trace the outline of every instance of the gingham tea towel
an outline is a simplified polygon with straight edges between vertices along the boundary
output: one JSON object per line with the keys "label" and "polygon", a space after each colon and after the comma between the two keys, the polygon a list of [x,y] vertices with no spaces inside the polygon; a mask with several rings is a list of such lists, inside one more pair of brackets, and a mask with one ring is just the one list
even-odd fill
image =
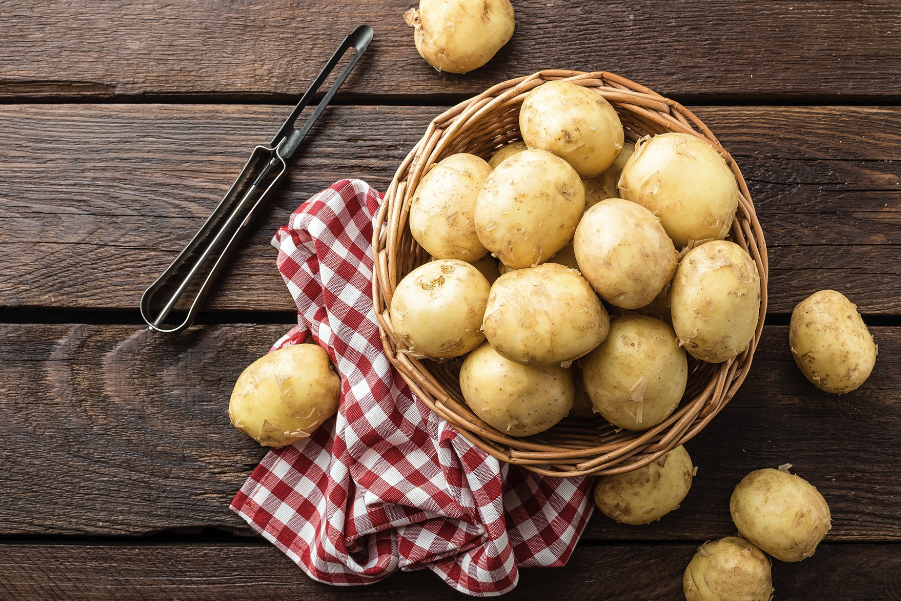
{"label": "gingham tea towel", "polygon": [[231,508],[316,580],[335,585],[369,584],[399,570],[431,569],[457,590],[475,596],[497,596],[516,587],[519,566],[561,566],[567,561],[591,513],[589,478],[548,478],[499,462],[467,441],[417,399],[383,353],[371,297],[372,260],[371,253],[372,224],[382,196],[361,180],[342,180],[305,202],[275,234],[273,244],[279,251],[277,265],[298,307],[298,325],[274,345],[273,349],[305,341],[308,334],[327,351],[342,378],[341,406],[336,417],[325,422],[311,437],[291,446],[270,451],[235,497]]}

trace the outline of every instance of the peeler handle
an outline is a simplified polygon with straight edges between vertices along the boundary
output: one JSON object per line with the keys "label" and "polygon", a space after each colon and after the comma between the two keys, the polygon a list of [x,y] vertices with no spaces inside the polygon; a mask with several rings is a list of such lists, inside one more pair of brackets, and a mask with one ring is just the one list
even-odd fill
{"label": "peeler handle", "polygon": [[[151,330],[168,333],[178,332],[190,326],[213,283],[241,238],[265,202],[268,195],[280,182],[288,168],[278,153],[278,149],[267,146],[257,146],[235,182],[218,206],[186,247],[161,275],[143,294],[140,304],[141,315]],[[213,251],[227,240],[200,287],[183,322],[176,326],[166,327],[163,323],[186,291],[191,282],[213,258]],[[151,305],[157,293],[171,281],[177,281],[177,286],[160,311],[154,315]],[[176,280],[181,268],[200,247],[204,248],[180,281]]]}

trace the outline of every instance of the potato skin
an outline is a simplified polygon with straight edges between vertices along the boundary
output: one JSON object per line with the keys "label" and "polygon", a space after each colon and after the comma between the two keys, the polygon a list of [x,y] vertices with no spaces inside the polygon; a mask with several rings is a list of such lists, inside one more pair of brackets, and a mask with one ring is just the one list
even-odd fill
{"label": "potato skin", "polygon": [[730,499],[730,511],[733,521],[741,535],[767,553],[782,561],[791,562],[799,561],[814,554],[816,548],[831,528],[831,513],[825,500],[816,488],[800,477],[778,469],[762,469],[750,473],[737,485]]}
{"label": "potato skin", "polygon": [[878,348],[855,306],[842,294],[833,290],[824,290],[815,293],[797,305],[792,314],[789,336],[791,351],[796,364],[810,382],[823,391],[840,394],[849,392],[861,386],[869,376],[875,364]]}
{"label": "potato skin", "polygon": [[467,356],[463,363],[460,374],[461,390],[468,405],[479,418],[509,436],[522,437],[539,433],[551,427],[565,417],[572,407],[574,398],[574,383],[568,370],[558,366],[526,366],[506,359],[499,354],[487,342]]}
{"label": "potato skin", "polygon": [[666,133],[638,141],[635,151],[623,169],[619,185],[620,196],[642,205],[659,217],[668,235],[672,238],[677,249],[682,249],[692,240],[724,239],[730,230],[738,203],[739,193],[736,178],[720,154],[707,142],[693,135],[681,133]]}
{"label": "potato skin", "polygon": [[498,261],[489,255],[486,255],[474,263],[472,263],[487,280],[492,285],[497,280],[500,275],[500,265]]}
{"label": "potato skin", "polygon": [[634,153],[635,145],[630,142],[625,142],[622,150],[610,167],[597,176],[583,179],[586,201],[586,210],[595,204],[603,200],[620,197],[618,189],[618,183],[623,169],[629,158]]}
{"label": "potato skin", "polygon": [[618,522],[633,525],[649,524],[676,509],[687,494],[691,486],[693,468],[690,457],[683,446],[679,446],[647,465],[630,472],[598,477],[594,491],[594,499],[597,506],[604,514]]}
{"label": "potato skin", "polygon": [[624,146],[624,130],[616,112],[610,103],[596,92],[570,82],[562,81],[552,81],[537,87],[526,96],[519,115],[519,124],[523,139],[529,147],[546,150],[566,160],[583,177],[597,176],[611,166]]}
{"label": "potato skin", "polygon": [[493,169],[497,167],[502,162],[508,158],[529,148],[523,141],[516,141],[504,146],[495,152],[488,162],[488,165]]}
{"label": "potato skin", "polygon": [[572,239],[576,227],[584,211],[584,189],[578,175],[566,161],[544,150],[526,150],[506,159],[489,174],[477,199],[475,214],[476,231],[480,242],[508,267],[516,269],[537,265],[548,260]]}
{"label": "potato skin", "polygon": [[743,352],[751,342],[758,324],[761,298],[760,279],[756,265],[747,252],[734,243],[726,241],[712,241],[701,245],[688,252],[681,261],[672,282],[670,300],[673,326],[677,336],[687,352],[696,358],[711,363],[723,362]]}
{"label": "potato skin", "polygon": [[471,264],[457,260],[435,260],[419,267],[403,278],[397,287],[391,300],[390,315],[393,329],[405,347],[404,351],[417,358],[427,357],[441,359],[460,356],[475,348],[485,340],[481,325],[491,286],[485,277]]}
{"label": "potato skin", "polygon": [[432,256],[439,259],[456,259],[474,263],[489,252],[479,241],[475,228],[474,216],[476,199],[491,169],[485,161],[474,155],[461,153],[449,156],[433,166],[420,181],[411,200],[409,223],[413,238]]}
{"label": "potato skin", "polygon": [[741,537],[727,537],[713,542],[709,541],[702,545],[685,570],[683,578],[683,591],[687,601],[770,601],[774,590],[772,584],[770,560],[762,551]]}
{"label": "potato skin", "polygon": [[672,278],[678,263],[678,254],[657,218],[644,207],[626,200],[616,198],[602,201],[587,210],[578,225],[574,239],[574,251],[581,272],[602,298],[616,306],[628,309],[638,308],[649,304]]}
{"label": "potato skin", "polygon": [[584,386],[597,412],[614,425],[633,431],[647,430],[667,418],[676,409],[686,388],[688,373],[687,356],[679,346],[672,328],[659,320],[639,314],[629,314],[612,319],[608,336],[599,346],[580,361]]}
{"label": "potato skin", "polygon": [[568,416],[573,418],[584,419],[595,419],[597,416],[590,398],[585,390],[583,382],[582,374],[577,362],[574,362],[569,369],[573,377],[575,386],[575,393],[573,406],[569,412]]}
{"label": "potato skin", "polygon": [[228,413],[233,426],[256,440],[263,446],[280,447],[288,445],[307,437],[324,421],[338,411],[341,386],[341,379],[332,367],[327,353],[315,344],[297,344],[274,351],[258,359],[245,369],[236,382],[230,400]]}
{"label": "potato skin", "polygon": [[414,40],[418,53],[437,70],[455,73],[466,73],[480,67],[489,61],[512,36],[515,26],[514,9],[509,0],[420,0],[419,8],[409,10],[404,16],[406,23],[414,28]]}
{"label": "potato skin", "polygon": [[609,329],[609,316],[587,281],[576,271],[555,263],[546,263],[535,267],[515,270],[500,277],[492,287],[485,311],[482,329],[494,349],[505,358],[526,365],[551,365],[579,358],[593,349],[604,340]]}

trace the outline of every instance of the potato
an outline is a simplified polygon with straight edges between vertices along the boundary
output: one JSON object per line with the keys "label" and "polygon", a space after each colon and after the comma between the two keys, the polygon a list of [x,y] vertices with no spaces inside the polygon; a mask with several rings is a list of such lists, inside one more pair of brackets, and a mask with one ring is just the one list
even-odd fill
{"label": "potato", "polygon": [[480,67],[489,61],[512,36],[515,27],[514,10],[509,0],[420,0],[419,9],[409,9],[404,15],[405,22],[414,28],[414,39],[417,50],[424,59],[439,71],[447,71],[453,73],[466,73]]}
{"label": "potato", "polygon": [[537,87],[527,95],[520,110],[519,123],[523,139],[529,147],[546,150],[566,160],[583,177],[592,177],[600,174],[610,167],[622,150],[624,143],[624,130],[616,112],[610,103],[594,91],[567,81],[552,81]]}
{"label": "potato", "polygon": [[682,133],[666,133],[638,141],[634,153],[624,167],[618,186],[621,197],[641,204],[660,218],[664,228],[679,250],[692,240],[724,239],[729,231],[736,211],[739,195],[737,180],[721,155],[706,141],[693,135]]}
{"label": "potato", "polygon": [[508,158],[529,148],[523,141],[517,141],[504,146],[497,151],[495,153],[488,162],[489,166],[493,169],[497,167],[502,162]]}
{"label": "potato", "polygon": [[795,362],[808,380],[823,391],[840,394],[855,390],[868,378],[875,364],[878,348],[855,306],[841,293],[831,290],[824,290],[815,293],[797,305],[792,314],[789,335],[790,346]]}
{"label": "potato", "polygon": [[415,357],[448,358],[460,356],[475,348],[485,340],[481,325],[491,286],[483,275],[471,264],[457,260],[437,260],[425,264],[409,273],[398,285],[391,300],[390,315],[393,329],[405,346],[404,351]]}
{"label": "potato", "polygon": [[515,270],[500,277],[492,287],[485,311],[482,329],[494,349],[505,358],[526,365],[551,365],[576,359],[586,354],[603,341],[609,329],[609,317],[587,281],[574,270],[554,263],[547,263],[536,267]]}
{"label": "potato", "polygon": [[629,472],[618,474],[598,477],[594,492],[595,503],[604,514],[618,522],[633,525],[649,524],[676,509],[687,494],[692,483],[694,469],[689,456],[683,446],[679,446],[647,465]]}
{"label": "potato", "polygon": [[465,357],[460,374],[460,385],[466,403],[478,417],[501,432],[514,437],[530,436],[546,430],[565,417],[573,405],[574,395],[574,384],[570,372],[559,366],[527,366],[505,359],[486,343]]}
{"label": "potato", "polygon": [[585,189],[586,205],[586,210],[595,204],[603,200],[620,197],[618,189],[618,183],[624,166],[634,151],[635,147],[634,143],[626,142],[621,152],[611,166],[599,175],[582,180]]}
{"label": "potato", "polygon": [[471,264],[488,280],[489,284],[493,284],[497,280],[500,275],[500,263],[488,254],[481,259]]}
{"label": "potato", "polygon": [[420,181],[411,200],[409,223],[413,237],[429,254],[438,259],[456,259],[474,263],[489,252],[480,242],[476,233],[474,219],[475,203],[484,182],[491,169],[485,161],[474,155],[462,153],[452,155],[437,163]]}
{"label": "potato", "polygon": [[788,473],[786,465],[779,469],[764,469],[755,471],[745,476],[735,489],[730,500],[730,511],[733,521],[741,535],[767,553],[782,561],[795,562],[813,555],[818,545],[831,528],[831,515],[828,505],[816,488],[798,476]]}
{"label": "potato", "polygon": [[762,551],[741,537],[727,537],[714,542],[707,542],[701,546],[685,570],[683,578],[683,591],[687,601],[770,601],[774,590],[772,584],[770,560]]}
{"label": "potato", "polygon": [[489,174],[477,199],[475,212],[476,232],[481,243],[506,265],[515,269],[537,265],[548,260],[569,242],[584,211],[584,190],[579,176],[567,162],[544,150],[526,150],[506,159]]}
{"label": "potato", "polygon": [[585,389],[592,401],[595,410],[615,426],[635,431],[647,430],[670,416],[677,407],[686,388],[688,373],[686,354],[679,346],[672,328],[659,320],[639,314],[628,314],[612,319],[608,336],[599,346],[580,361]]}
{"label": "potato", "polygon": [[258,359],[245,369],[236,382],[230,400],[228,414],[232,425],[265,446],[278,447],[289,445],[309,436],[323,421],[337,413],[341,388],[341,379],[332,367],[327,353],[315,344],[297,344],[274,351]]}
{"label": "potato", "polygon": [[756,265],[747,252],[733,242],[713,241],[698,246],[684,256],[673,279],[670,298],[673,328],[687,352],[696,358],[711,363],[723,362],[743,352],[752,340],[758,324],[761,298],[760,279]]}
{"label": "potato", "polygon": [[621,199],[609,199],[596,204],[586,211],[578,225],[574,239],[575,256],[581,272],[602,298],[616,306],[629,309],[641,307],[650,303],[672,278],[678,263],[678,254],[656,217],[640,205]]}

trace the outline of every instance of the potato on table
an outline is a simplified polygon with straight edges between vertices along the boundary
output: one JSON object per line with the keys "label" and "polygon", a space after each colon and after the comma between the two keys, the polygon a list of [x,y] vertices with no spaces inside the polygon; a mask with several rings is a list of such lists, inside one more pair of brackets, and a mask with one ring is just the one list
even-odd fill
{"label": "potato on table", "polygon": [[797,305],[792,313],[789,336],[791,350],[794,360],[807,379],[821,390],[832,393],[846,393],[856,389],[868,378],[875,364],[878,348],[855,306],[842,294],[833,290],[824,290],[815,293]]}
{"label": "potato on table", "polygon": [[515,269],[534,266],[547,261],[570,241],[584,210],[584,188],[578,175],[566,161],[544,150],[526,150],[506,159],[489,174],[477,199],[475,212],[476,230],[480,242],[508,267]]}
{"label": "potato on table", "polygon": [[475,155],[461,153],[449,156],[430,169],[420,181],[411,200],[409,219],[410,230],[415,240],[432,256],[438,259],[456,259],[473,263],[486,255],[488,251],[480,242],[476,233],[474,217],[476,200],[487,176],[491,170],[486,162]]}
{"label": "potato on table", "polygon": [[592,177],[600,174],[613,164],[624,146],[624,131],[616,111],[605,98],[593,90],[565,81],[552,81],[537,87],[527,95],[520,110],[519,123],[523,139],[529,147],[546,150],[566,160],[583,177]]}
{"label": "potato on table", "polygon": [[410,272],[398,285],[391,300],[390,315],[393,329],[405,346],[404,351],[417,358],[429,357],[439,359],[445,359],[463,355],[476,347],[485,340],[481,325],[491,286],[477,268],[470,264],[459,260],[434,260]]}
{"label": "potato on table", "polygon": [[683,446],[678,446],[647,465],[630,472],[598,477],[594,491],[594,499],[597,506],[604,514],[618,522],[633,525],[649,524],[676,509],[687,494],[691,486],[694,470],[689,455]]}
{"label": "potato on table", "polygon": [[603,341],[609,329],[609,319],[605,309],[587,281],[574,270],[555,263],[546,263],[537,267],[515,270],[500,277],[491,288],[482,328],[493,348],[504,357],[525,365],[552,365],[582,357]]}
{"label": "potato on table", "polygon": [[772,584],[770,560],[762,551],[742,537],[727,537],[717,541],[707,542],[701,546],[685,570],[683,578],[683,591],[687,601],[770,601],[774,590]]}
{"label": "potato on table", "polygon": [[683,133],[667,133],[638,141],[635,151],[623,169],[619,187],[621,197],[641,204],[660,218],[664,228],[678,249],[683,249],[691,240],[724,239],[731,227],[738,203],[739,191],[736,178],[721,155],[706,141],[696,136]]}
{"label": "potato on table", "polygon": [[633,431],[647,430],[670,416],[677,407],[686,388],[688,373],[686,354],[679,346],[672,328],[658,319],[637,314],[629,314],[613,319],[606,339],[595,349],[580,361],[584,386],[597,412],[614,425]]}
{"label": "potato on table", "polygon": [[696,358],[711,363],[720,363],[740,354],[748,347],[757,329],[761,299],[761,284],[756,264],[742,247],[727,241],[712,241],[694,248],[683,257],[672,281],[670,301],[673,326],[677,336],[687,352]]}
{"label": "potato on table", "polygon": [[511,37],[515,28],[514,10],[509,0],[420,0],[419,9],[409,9],[404,16],[406,23],[415,29],[414,40],[418,52],[426,61],[438,70],[454,73],[464,73],[474,70],[488,62]]}
{"label": "potato on table", "polygon": [[498,353],[487,342],[467,356],[463,363],[460,374],[461,390],[468,406],[480,419],[509,436],[520,437],[533,435],[548,429],[565,417],[572,407],[574,399],[574,383],[568,370],[559,366],[527,366],[506,359]]}
{"label": "potato on table", "polygon": [[341,379],[332,367],[327,353],[315,344],[298,344],[274,351],[257,360],[244,370],[235,384],[229,405],[229,416],[232,425],[265,446],[280,447],[288,445],[307,437],[324,421],[336,413],[339,405]]}
{"label": "potato on table", "polygon": [[767,553],[782,561],[795,562],[813,555],[818,545],[831,528],[831,513],[825,500],[815,487],[799,476],[788,473],[788,464],[780,469],[764,469],[755,471],[745,476],[735,489],[730,500],[730,514],[741,535]]}

